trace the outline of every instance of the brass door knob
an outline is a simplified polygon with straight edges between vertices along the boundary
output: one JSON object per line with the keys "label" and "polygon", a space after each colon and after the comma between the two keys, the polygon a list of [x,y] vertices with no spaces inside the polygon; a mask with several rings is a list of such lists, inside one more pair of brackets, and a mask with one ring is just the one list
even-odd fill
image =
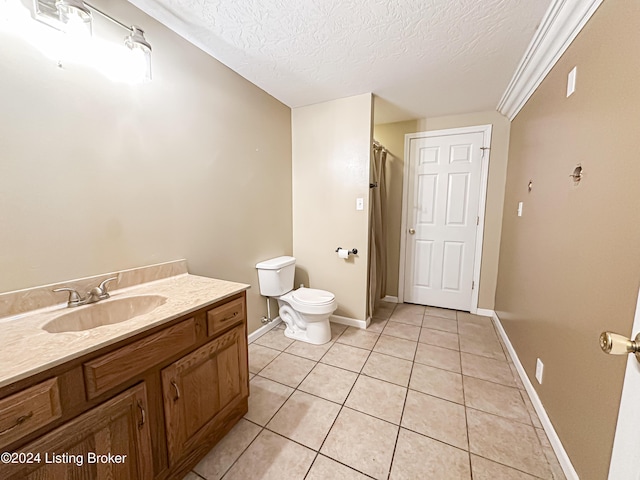
{"label": "brass door knob", "polygon": [[414,233],[415,235],[416,230],[414,228],[410,228],[409,230],[409,234],[413,235]]}
{"label": "brass door knob", "polygon": [[603,332],[600,336],[600,346],[603,351],[608,354],[617,355],[633,353],[640,363],[640,332],[636,337],[634,341],[622,335],[609,332]]}

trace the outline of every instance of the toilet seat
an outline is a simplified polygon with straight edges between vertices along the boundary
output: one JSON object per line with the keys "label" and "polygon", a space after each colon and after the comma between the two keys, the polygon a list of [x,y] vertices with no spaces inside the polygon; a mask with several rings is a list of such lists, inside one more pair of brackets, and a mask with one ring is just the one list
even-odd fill
{"label": "toilet seat", "polygon": [[336,308],[335,296],[330,292],[302,287],[289,292],[278,298],[288,303],[297,311],[305,314],[316,315],[331,314]]}
{"label": "toilet seat", "polygon": [[304,288],[300,288],[292,292],[292,298],[299,303],[309,305],[325,305],[334,301],[335,295],[330,292],[318,289]]}

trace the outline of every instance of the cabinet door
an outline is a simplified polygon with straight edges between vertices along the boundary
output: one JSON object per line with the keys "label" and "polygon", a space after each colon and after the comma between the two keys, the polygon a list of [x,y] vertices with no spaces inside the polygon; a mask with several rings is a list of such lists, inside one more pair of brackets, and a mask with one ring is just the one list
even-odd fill
{"label": "cabinet door", "polygon": [[152,453],[149,427],[146,416],[147,407],[145,385],[140,384],[69,422],[15,452],[15,463],[0,462],[0,478],[4,480],[131,480],[153,479]]}
{"label": "cabinet door", "polygon": [[162,371],[162,381],[165,409],[167,437],[170,463],[173,464],[200,439],[211,433],[215,427],[216,416],[241,398],[248,396],[247,375],[247,344],[244,325],[241,325],[179,360]]}

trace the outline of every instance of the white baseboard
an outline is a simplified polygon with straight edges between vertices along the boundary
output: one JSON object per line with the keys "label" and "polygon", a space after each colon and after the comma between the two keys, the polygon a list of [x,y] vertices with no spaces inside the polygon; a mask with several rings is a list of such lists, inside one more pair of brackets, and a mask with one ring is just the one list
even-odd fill
{"label": "white baseboard", "polygon": [[492,317],[497,329],[501,336],[514,363],[527,392],[556,455],[563,471],[568,480],[580,480],[565,449],[552,424],[536,391],[528,377],[520,360],[503,327],[497,314],[493,312]]}
{"label": "white baseboard", "polygon": [[495,314],[494,310],[478,308],[476,312],[477,315],[482,316],[493,317]]}
{"label": "white baseboard", "polygon": [[387,295],[381,300],[383,301],[391,303],[399,303],[399,300],[397,296],[391,296]]}
{"label": "white baseboard", "polygon": [[356,328],[366,329],[370,323],[370,317],[365,320],[360,320],[342,316],[336,315],[331,315],[330,320],[331,322],[344,325],[358,327]]}
{"label": "white baseboard", "polygon": [[279,325],[283,320],[278,316],[269,323],[264,325],[248,335],[248,342],[250,343],[254,341],[271,330]]}

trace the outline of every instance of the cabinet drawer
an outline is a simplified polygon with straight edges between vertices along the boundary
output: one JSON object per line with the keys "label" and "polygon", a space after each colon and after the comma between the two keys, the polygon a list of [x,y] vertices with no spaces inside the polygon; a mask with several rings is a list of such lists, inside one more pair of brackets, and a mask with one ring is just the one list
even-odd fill
{"label": "cabinet drawer", "polygon": [[171,327],[88,362],[84,364],[84,370],[86,390],[89,399],[94,398],[114,387],[122,384],[128,380],[182,351],[196,342],[195,320],[191,318]]}
{"label": "cabinet drawer", "polygon": [[207,326],[208,336],[211,336],[215,332],[241,321],[245,321],[245,305],[244,298],[238,298],[213,309],[207,312]]}
{"label": "cabinet drawer", "polygon": [[57,378],[53,378],[0,400],[0,448],[40,428],[61,417],[61,408],[58,384]]}

